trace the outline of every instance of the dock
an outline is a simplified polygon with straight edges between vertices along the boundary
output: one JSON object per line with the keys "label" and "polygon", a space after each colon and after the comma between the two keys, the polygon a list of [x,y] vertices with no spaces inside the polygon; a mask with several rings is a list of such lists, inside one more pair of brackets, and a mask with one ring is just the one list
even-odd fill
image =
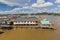
{"label": "dock", "polygon": [[41,24],[40,27],[40,28],[45,29],[51,29],[56,30],[56,27],[55,29],[54,24],[50,24],[50,26],[44,26],[44,28]]}

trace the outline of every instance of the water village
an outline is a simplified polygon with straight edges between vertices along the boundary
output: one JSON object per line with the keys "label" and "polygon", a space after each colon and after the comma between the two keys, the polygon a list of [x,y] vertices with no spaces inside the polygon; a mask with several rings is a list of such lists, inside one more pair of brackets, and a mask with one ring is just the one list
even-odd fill
{"label": "water village", "polygon": [[37,28],[46,29],[55,29],[54,24],[50,21],[45,18],[44,19],[37,15],[27,15],[23,16],[19,15],[7,14],[9,15],[0,15],[0,32],[3,33],[3,30],[8,29],[9,30],[13,28],[16,28],[14,29],[19,28],[34,28],[39,29]]}

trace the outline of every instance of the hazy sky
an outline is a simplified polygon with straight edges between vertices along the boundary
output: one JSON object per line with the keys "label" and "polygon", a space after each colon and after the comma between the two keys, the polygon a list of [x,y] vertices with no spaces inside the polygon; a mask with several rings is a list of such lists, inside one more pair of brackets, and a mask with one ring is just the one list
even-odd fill
{"label": "hazy sky", "polygon": [[60,13],[60,0],[0,0],[0,14],[3,13],[3,14],[8,13],[6,14],[13,13],[32,13],[45,12],[53,12]]}

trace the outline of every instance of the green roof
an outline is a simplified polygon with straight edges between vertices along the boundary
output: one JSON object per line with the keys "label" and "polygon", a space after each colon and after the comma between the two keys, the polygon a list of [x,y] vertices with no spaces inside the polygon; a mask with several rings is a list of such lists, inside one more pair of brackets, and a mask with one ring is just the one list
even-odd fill
{"label": "green roof", "polygon": [[41,20],[41,24],[50,24],[50,21],[45,19],[43,20]]}

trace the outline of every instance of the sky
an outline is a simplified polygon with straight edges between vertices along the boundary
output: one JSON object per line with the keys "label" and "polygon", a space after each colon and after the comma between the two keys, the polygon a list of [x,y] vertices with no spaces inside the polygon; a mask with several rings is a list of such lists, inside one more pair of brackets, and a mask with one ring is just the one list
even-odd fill
{"label": "sky", "polygon": [[56,13],[60,13],[60,0],[0,0],[0,14],[12,14],[25,13],[37,13],[46,12],[51,13],[52,12]]}

